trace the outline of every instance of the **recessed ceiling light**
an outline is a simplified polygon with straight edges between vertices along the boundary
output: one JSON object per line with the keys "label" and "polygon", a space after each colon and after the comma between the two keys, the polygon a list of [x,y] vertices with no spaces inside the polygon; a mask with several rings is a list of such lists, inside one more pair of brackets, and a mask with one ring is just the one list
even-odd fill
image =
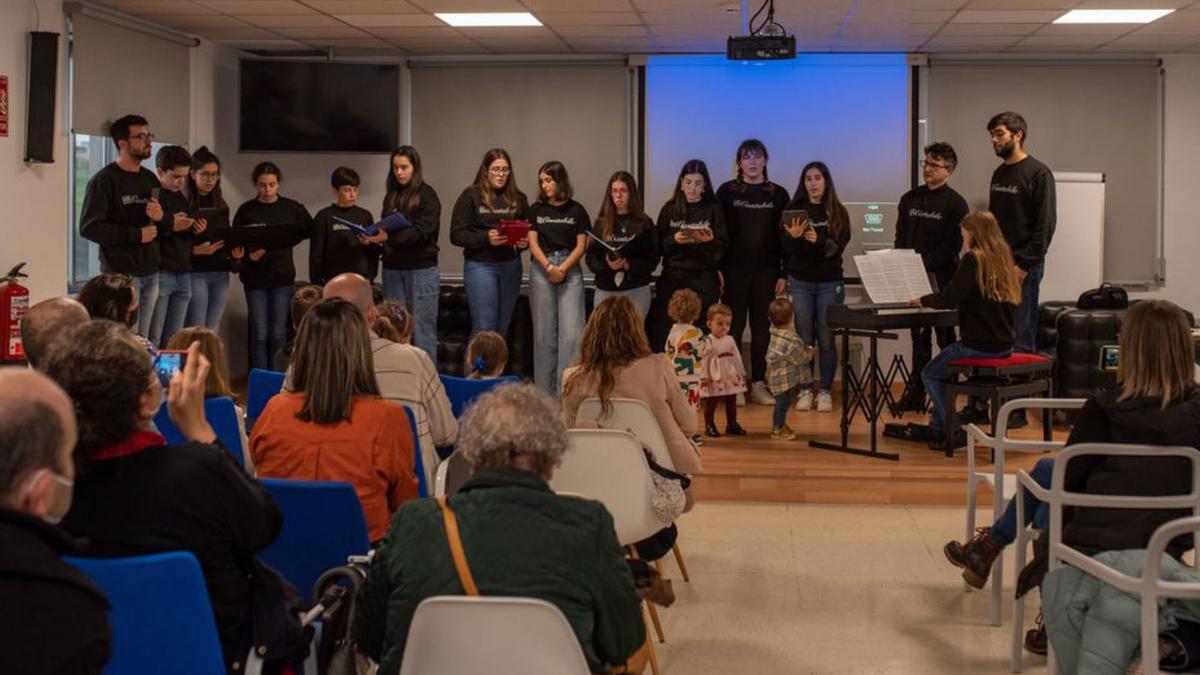
{"label": "recessed ceiling light", "polygon": [[524,26],[542,26],[541,22],[528,12],[478,12],[476,13],[436,13],[435,16],[453,27],[501,27]]}
{"label": "recessed ceiling light", "polygon": [[1069,11],[1053,21],[1056,24],[1142,24],[1152,22],[1175,11],[1174,9],[1079,9]]}

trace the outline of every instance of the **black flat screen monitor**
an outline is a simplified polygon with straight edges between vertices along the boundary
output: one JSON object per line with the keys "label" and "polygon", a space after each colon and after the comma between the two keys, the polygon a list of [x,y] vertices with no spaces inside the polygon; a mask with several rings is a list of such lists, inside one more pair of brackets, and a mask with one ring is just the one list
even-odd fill
{"label": "black flat screen monitor", "polygon": [[254,60],[242,60],[240,64],[240,150],[246,152],[389,152],[399,144],[400,78],[399,65]]}

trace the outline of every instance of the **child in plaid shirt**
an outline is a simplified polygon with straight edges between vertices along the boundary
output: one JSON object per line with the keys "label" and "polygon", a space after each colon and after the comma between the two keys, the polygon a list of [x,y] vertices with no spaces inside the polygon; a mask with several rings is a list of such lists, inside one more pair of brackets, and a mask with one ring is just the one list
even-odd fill
{"label": "child in plaid shirt", "polygon": [[786,416],[799,387],[803,385],[811,385],[812,377],[811,363],[813,350],[803,342],[794,327],[794,308],[790,298],[783,296],[774,299],[769,305],[768,314],[771,323],[769,343],[766,356],[767,380],[768,387],[775,398],[772,438],[780,440],[790,440],[795,438],[795,433],[786,425]]}

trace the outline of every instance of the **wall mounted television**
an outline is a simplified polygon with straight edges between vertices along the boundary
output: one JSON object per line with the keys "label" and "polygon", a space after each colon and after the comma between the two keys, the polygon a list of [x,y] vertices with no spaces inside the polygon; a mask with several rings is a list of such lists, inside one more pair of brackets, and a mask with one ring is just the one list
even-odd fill
{"label": "wall mounted television", "polygon": [[239,119],[239,147],[242,152],[339,152],[387,153],[399,144],[400,72],[397,64],[374,64],[257,60],[240,60]]}

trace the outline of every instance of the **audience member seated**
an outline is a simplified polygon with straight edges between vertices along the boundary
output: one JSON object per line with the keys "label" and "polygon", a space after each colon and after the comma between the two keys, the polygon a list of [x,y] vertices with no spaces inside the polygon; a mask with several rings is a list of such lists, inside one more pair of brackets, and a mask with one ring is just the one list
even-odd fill
{"label": "audience member seated", "polygon": [[[1131,307],[1119,335],[1120,355],[1117,386],[1097,392],[1085,403],[1066,444],[1110,443],[1200,447],[1200,391],[1193,379],[1194,355],[1187,315],[1181,308],[1165,300],[1145,300]],[[1191,489],[1189,463],[1185,458],[1157,458],[1090,456],[1075,459],[1067,468],[1065,488],[1070,491],[1097,494],[1156,496],[1183,494]],[[1190,510],[1119,510],[1076,507],[1065,512],[1062,542],[1091,555],[1101,551],[1144,548],[1155,529],[1169,520],[1190,515]],[[971,585],[981,589],[986,583],[994,560],[1017,536],[1016,507],[1014,499],[999,519],[966,542],[950,541],[943,549],[950,562],[963,569],[962,577]],[[1048,526],[1049,508],[1027,493],[1025,513],[1040,530]],[[1048,488],[1053,471],[1053,457],[1040,459],[1030,473],[1039,484]],[[1167,551],[1178,558],[1192,543],[1182,538],[1172,542]],[[1036,581],[1045,568],[1033,567],[1022,576]],[[1030,647],[1045,643],[1043,632]],[[1045,565],[1039,558],[1034,565]]]}
{"label": "audience member seated", "polygon": [[411,344],[414,328],[413,318],[411,314],[403,305],[391,300],[386,300],[376,305],[376,309],[379,319],[375,327],[375,332],[380,336],[400,344]]}
{"label": "audience member seated", "polygon": [[189,348],[184,370],[170,380],[167,400],[171,419],[189,442],[171,447],[152,428],[152,419],[162,403],[164,390],[142,348],[125,326],[107,321],[93,321],[71,330],[53,343],[44,361],[44,370],[72,398],[78,419],[78,440],[75,448],[76,476],[73,505],[61,524],[65,530],[90,542],[82,555],[96,557],[131,556],[178,550],[188,550],[197,557],[203,572],[227,666],[234,670],[251,646],[251,580],[247,575],[251,558],[274,540],[282,525],[280,512],[265,490],[236,464],[231,454],[219,445],[204,413],[204,387],[210,365],[195,343]]}
{"label": "audience member seated", "polygon": [[366,519],[370,541],[375,542],[384,537],[391,515],[402,502],[417,498],[417,481],[414,471],[416,449],[406,413],[400,406],[380,398],[380,390],[372,366],[370,338],[363,317],[354,305],[338,298],[326,298],[312,307],[301,322],[292,359],[290,391],[272,398],[255,424],[250,442],[251,453],[260,477],[349,482],[355,487]]}
{"label": "audience member seated", "polygon": [[50,343],[57,335],[73,326],[85,323],[90,319],[87,309],[78,301],[67,297],[56,297],[39,302],[30,307],[20,322],[21,337],[26,360],[31,367],[38,368],[42,358],[48,348]]}
{"label": "audience member seated", "polygon": [[639,311],[629,298],[614,296],[606,299],[595,308],[584,330],[578,363],[564,372],[563,419],[568,427],[575,425],[579,406],[587,398],[599,397],[604,411],[611,410],[611,398],[629,398],[643,400],[653,412],[666,440],[675,471],[686,475],[702,470],[700,453],[690,439],[696,432],[696,412],[679,387],[673,366],[664,355],[651,353]]}
{"label": "audience member seated", "polygon": [[506,368],[508,359],[508,350],[504,337],[493,331],[481,331],[473,336],[467,346],[464,372],[468,374],[468,379],[488,379],[500,377]]}
{"label": "audience member seated", "polygon": [[[531,385],[507,384],[486,393],[464,414],[457,449],[474,469],[474,476],[444,504],[457,521],[467,566],[481,596],[516,596],[537,598],[556,604],[573,628],[592,672],[606,672],[642,652],[645,636],[638,595],[614,531],[612,518],[600,502],[556,495],[547,484],[567,447],[566,430],[558,419],[557,402]],[[426,499],[405,504],[397,513],[359,593],[353,628],[361,653],[380,663],[379,675],[398,674],[412,617],[421,601],[435,595],[464,595],[465,587],[456,574],[439,501]],[[631,663],[627,672],[640,672],[641,664]]]}
{"label": "audience member seated", "polygon": [[125,325],[132,331],[137,342],[147,353],[154,355],[157,351],[156,346],[146,337],[136,333],[136,327],[139,322],[139,295],[129,274],[104,273],[89,280],[79,292],[78,300],[85,308],[92,319],[104,319]]}
{"label": "audience member seated", "polygon": [[[168,344],[169,350],[187,350],[193,342],[198,343],[200,352],[209,362],[210,368],[204,384],[204,398],[233,397],[223,344],[216,333],[202,326],[184,328],[174,334]],[[236,413],[244,463],[247,472],[254,476],[254,466],[251,460],[245,427],[245,412],[242,407],[235,404]]]}
{"label": "audience member seated", "polygon": [[25,369],[0,369],[0,603],[6,610],[0,614],[0,661],[5,672],[56,675],[99,675],[111,652],[111,631],[106,615],[109,604],[101,591],[78,570],[62,561],[61,555],[74,552],[73,541],[55,526],[71,506],[74,469],[72,454],[76,440],[75,415],[69,397],[47,377]]}
{"label": "audience member seated", "polygon": [[[311,284],[302,287],[293,294],[290,305],[290,316],[292,324],[293,332],[297,331],[304,316],[311,307],[322,299],[323,292],[320,286]],[[272,370],[279,372],[287,371],[294,345],[294,339],[289,341],[272,356]]]}
{"label": "audience member seated", "polygon": [[[453,445],[458,431],[458,426],[445,391],[432,361],[424,351],[414,345],[397,343],[371,332],[371,348],[375,374],[382,397],[390,401],[408,405],[416,416],[420,448],[425,469],[427,485],[433,485],[433,476],[438,460],[435,448]],[[337,276],[327,283],[324,289],[324,296],[345,299],[357,307],[366,319],[368,326],[376,326],[379,321],[371,285],[361,276],[351,273]]]}

